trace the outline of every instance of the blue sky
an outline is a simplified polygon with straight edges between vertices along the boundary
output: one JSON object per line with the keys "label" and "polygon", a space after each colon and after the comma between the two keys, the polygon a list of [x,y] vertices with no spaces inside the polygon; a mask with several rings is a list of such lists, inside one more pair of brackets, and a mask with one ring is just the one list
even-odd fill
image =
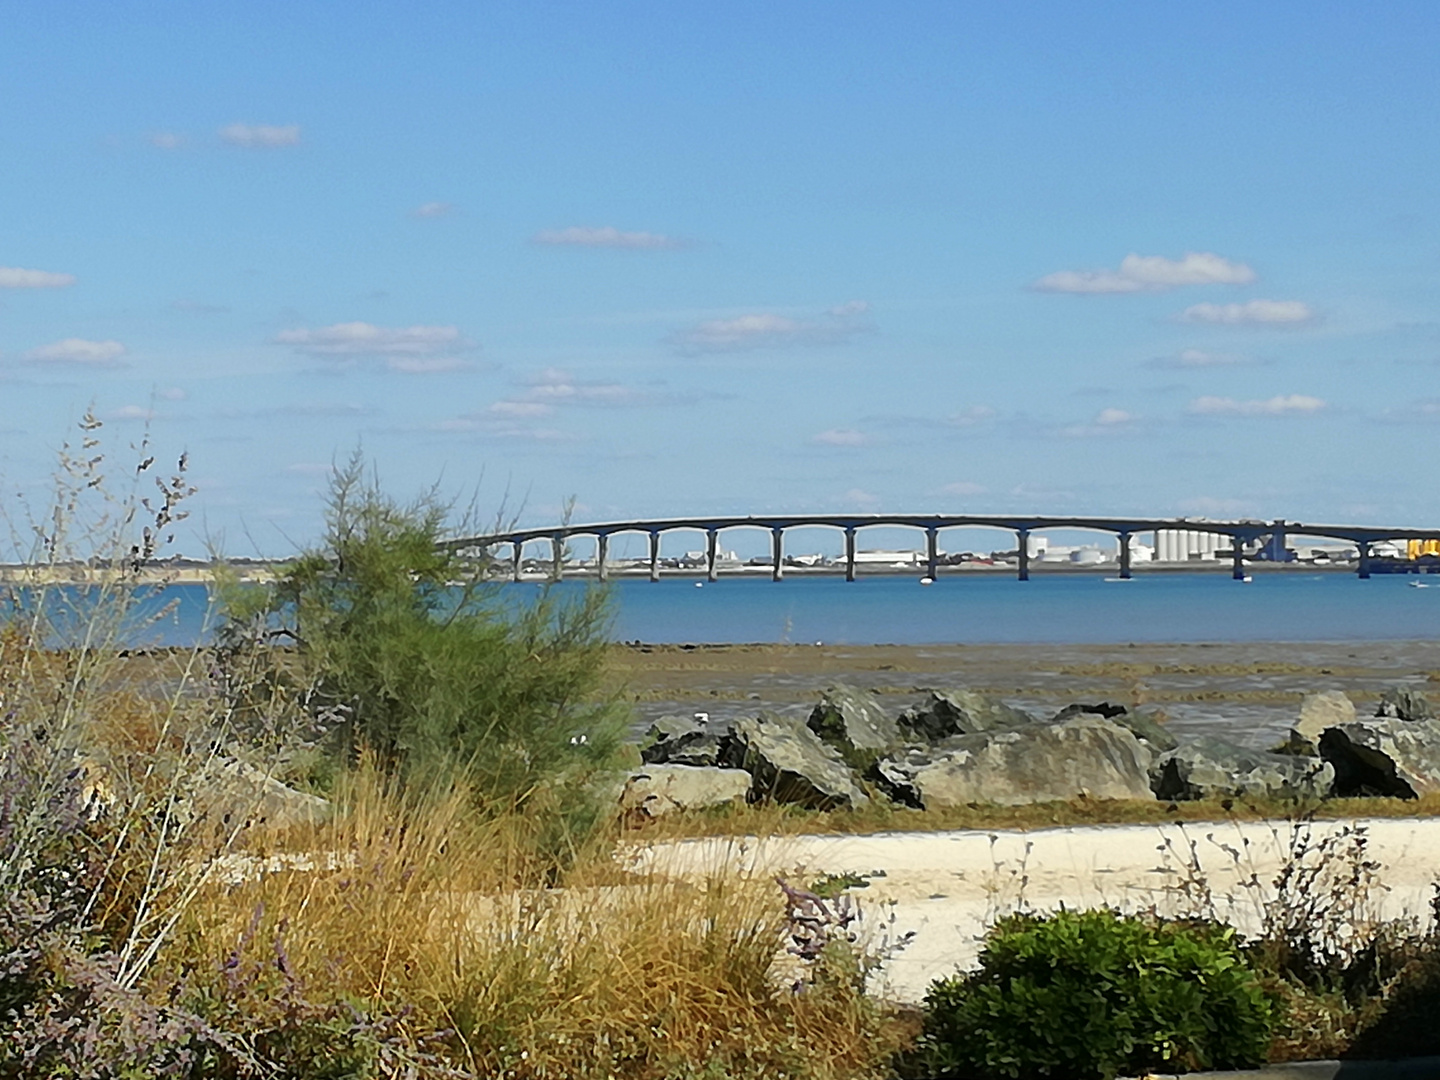
{"label": "blue sky", "polygon": [[166,457],[188,448],[199,490],[191,552],[204,530],[236,554],[284,553],[316,535],[327,466],[361,444],[397,494],[435,482],[543,525],[574,495],[580,520],[741,512],[855,510],[1234,515],[1431,525],[1440,520],[1440,491],[1429,481],[1440,440],[1439,10],[1432,4],[514,3],[71,4],[18,0],[7,7],[0,47],[0,474],[7,490],[37,493],[70,426],[90,403],[122,442],[149,428]]}

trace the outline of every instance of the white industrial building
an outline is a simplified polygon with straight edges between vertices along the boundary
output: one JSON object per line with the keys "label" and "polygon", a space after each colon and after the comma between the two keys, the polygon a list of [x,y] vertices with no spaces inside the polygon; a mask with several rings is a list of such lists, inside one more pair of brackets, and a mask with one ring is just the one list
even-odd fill
{"label": "white industrial building", "polygon": [[1193,529],[1174,529],[1170,530],[1155,530],[1155,544],[1154,559],[1159,562],[1213,561],[1223,557],[1218,553],[1231,550],[1232,540],[1228,535]]}

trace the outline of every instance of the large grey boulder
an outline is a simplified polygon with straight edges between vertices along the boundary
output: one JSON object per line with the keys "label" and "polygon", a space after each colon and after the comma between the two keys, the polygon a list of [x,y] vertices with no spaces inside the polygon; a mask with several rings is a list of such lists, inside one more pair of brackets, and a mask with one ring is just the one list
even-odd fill
{"label": "large grey boulder", "polygon": [[672,764],[692,766],[715,766],[719,763],[721,747],[729,732],[729,723],[708,720],[704,713],[696,716],[669,715],[660,717],[652,723],[647,735],[648,741],[641,749],[641,760],[648,764]]}
{"label": "large grey boulder", "polygon": [[895,801],[919,808],[977,804],[1016,805],[1085,797],[1095,799],[1152,799],[1147,768],[1151,755],[1128,729],[1088,713],[1051,724],[1034,724],[954,737],[932,748],[907,748],[878,761],[871,774],[877,784]]}
{"label": "large grey boulder", "polygon": [[1319,746],[1320,755],[1333,766],[1335,774],[1335,794],[1342,796],[1387,796],[1414,799],[1440,790],[1440,722],[1432,720],[1408,721],[1396,718],[1377,718],[1357,721],[1328,729],[1321,736]]}
{"label": "large grey boulder", "polygon": [[629,777],[619,798],[621,810],[652,819],[677,810],[695,810],[746,802],[752,783],[752,777],[744,770],[667,764],[659,764],[634,771]]}
{"label": "large grey boulder", "polygon": [[1423,692],[1407,686],[1401,686],[1388,689],[1383,692],[1375,715],[1379,717],[1390,717],[1411,722],[1435,719],[1435,715],[1429,699]]}
{"label": "large grey boulder", "polygon": [[826,744],[799,719],[764,710],[758,716],[736,719],[722,749],[721,764],[749,772],[753,778],[751,797],[821,809],[849,808],[867,803],[868,798],[856,782],[848,766],[836,750]]}
{"label": "large grey boulder", "polygon": [[1019,727],[1036,723],[1036,718],[1023,711],[970,690],[930,690],[926,702],[902,713],[897,723],[904,734],[920,742],[935,743],[951,737]]}
{"label": "large grey boulder", "polygon": [[1163,725],[1166,716],[1159,709],[1150,709],[1131,711],[1125,707],[1104,701],[1094,704],[1075,703],[1061,709],[1050,722],[1058,722],[1082,715],[1095,715],[1127,728],[1156,754],[1176,749],[1179,741]]}
{"label": "large grey boulder", "polygon": [[897,748],[905,742],[897,723],[889,717],[873,694],[849,686],[837,684],[826,689],[820,701],[808,718],[807,726],[824,741],[835,748],[852,767],[864,769],[880,756]]}
{"label": "large grey boulder", "polygon": [[1151,768],[1151,780],[1155,796],[1163,800],[1187,800],[1234,797],[1261,797],[1281,799],[1317,799],[1329,796],[1335,779],[1335,771],[1328,763],[1306,757],[1253,750],[1219,738],[1201,736],[1160,757]]}
{"label": "large grey boulder", "polygon": [[1299,717],[1290,730],[1286,750],[1291,753],[1314,756],[1317,752],[1321,735],[1326,729],[1353,722],[1356,718],[1354,703],[1340,690],[1330,690],[1306,695],[1302,702]]}
{"label": "large grey boulder", "polygon": [[217,758],[195,777],[195,784],[181,811],[182,816],[199,816],[231,826],[262,826],[280,829],[321,823],[329,818],[332,808],[327,800],[289,787],[263,770],[237,759]]}

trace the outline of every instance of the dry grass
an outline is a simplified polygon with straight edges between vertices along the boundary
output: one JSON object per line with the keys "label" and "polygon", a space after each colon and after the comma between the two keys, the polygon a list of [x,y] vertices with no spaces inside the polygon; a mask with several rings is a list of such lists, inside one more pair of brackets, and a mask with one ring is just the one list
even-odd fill
{"label": "dry grass", "polygon": [[750,879],[720,865],[699,885],[621,873],[603,842],[581,853],[569,870],[536,863],[524,819],[477,817],[468,792],[402,797],[368,769],[348,777],[335,823],[250,852],[257,860],[289,850],[335,868],[282,870],[212,887],[194,903],[159,983],[181,970],[218,985],[232,953],[282,960],[288,977],[305,997],[353,1002],[373,1015],[399,1015],[407,1040],[418,1046],[439,1031],[440,1057],[471,1075],[534,1077],[857,1077],[885,1074],[890,1056],[906,1037],[905,1025],[862,996],[851,979],[821,976],[798,995],[782,976],[778,961],[786,915],[784,898],[772,881]]}
{"label": "dry grass", "polygon": [[857,810],[823,812],[769,804],[729,807],[708,812],[669,815],[639,824],[636,834],[657,841],[723,836],[846,834],[863,835],[892,832],[933,832],[957,830],[1032,829],[1077,826],[1298,819],[1335,820],[1440,816],[1440,794],[1414,800],[1386,798],[1331,799],[1313,804],[1282,800],[1234,799],[1169,802],[1142,800],[1127,801],[1079,799],[1012,806],[982,804],[922,810],[893,806],[879,799]]}

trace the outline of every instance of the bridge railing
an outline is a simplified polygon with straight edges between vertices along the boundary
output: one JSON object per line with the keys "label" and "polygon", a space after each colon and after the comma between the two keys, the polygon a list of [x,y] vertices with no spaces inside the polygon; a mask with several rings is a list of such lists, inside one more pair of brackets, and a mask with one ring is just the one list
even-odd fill
{"label": "bridge railing", "polygon": [[705,535],[706,576],[712,581],[718,579],[719,536],[728,529],[749,528],[770,532],[772,577],[778,582],[784,575],[784,539],[787,531],[799,528],[829,527],[843,532],[845,579],[855,581],[857,570],[856,536],[861,529],[884,527],[912,528],[925,533],[925,569],[932,580],[940,573],[939,534],[944,529],[981,528],[1014,532],[1017,544],[1017,576],[1021,581],[1030,578],[1030,534],[1053,529],[1085,530],[1114,535],[1118,542],[1119,577],[1132,577],[1131,539],[1138,534],[1200,533],[1229,538],[1232,577],[1245,579],[1246,548],[1268,547],[1272,553],[1284,551],[1286,537],[1299,535],[1342,540],[1356,544],[1358,576],[1369,578],[1373,545],[1387,540],[1440,540],[1440,529],[1305,524],[1278,519],[1270,522],[1254,519],[1228,520],[1060,516],[896,514],[721,516],[620,521],[532,528],[453,538],[443,543],[448,549],[493,551],[509,545],[513,575],[518,581],[523,573],[523,547],[535,541],[550,541],[554,576],[562,574],[564,544],[572,537],[594,537],[598,575],[606,576],[610,537],[637,532],[649,537],[649,580],[660,579],[660,537],[674,531],[698,531]]}

